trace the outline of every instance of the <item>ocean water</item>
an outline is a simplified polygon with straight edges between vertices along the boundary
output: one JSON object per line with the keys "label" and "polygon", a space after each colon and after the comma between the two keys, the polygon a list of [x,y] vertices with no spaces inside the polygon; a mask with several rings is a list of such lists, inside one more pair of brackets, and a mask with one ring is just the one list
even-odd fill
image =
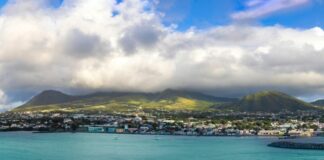
{"label": "ocean water", "polygon": [[[324,160],[324,151],[316,150],[300,150],[284,149],[267,147],[267,144],[275,140],[274,138],[256,137],[195,137],[173,136],[130,135],[100,134],[76,133],[48,133],[38,134],[27,132],[7,132],[5,133],[0,133],[0,160]],[[324,138],[319,138],[315,141],[324,141]]]}

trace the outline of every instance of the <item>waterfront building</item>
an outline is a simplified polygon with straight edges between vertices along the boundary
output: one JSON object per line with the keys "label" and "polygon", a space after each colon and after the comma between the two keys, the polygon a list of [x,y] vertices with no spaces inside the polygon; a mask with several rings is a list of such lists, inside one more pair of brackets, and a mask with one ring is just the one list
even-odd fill
{"label": "waterfront building", "polygon": [[105,131],[104,128],[105,127],[95,126],[89,126],[88,128],[88,132],[93,133],[103,133]]}
{"label": "waterfront building", "polygon": [[258,133],[259,136],[275,136],[282,135],[285,133],[279,130],[260,130]]}
{"label": "waterfront building", "polygon": [[114,127],[108,127],[107,130],[108,133],[116,133],[116,128]]}
{"label": "waterfront building", "polygon": [[138,130],[138,128],[128,128],[128,132],[131,133],[136,133]]}
{"label": "waterfront building", "polygon": [[116,131],[116,133],[124,133],[125,130],[122,128],[117,128]]}

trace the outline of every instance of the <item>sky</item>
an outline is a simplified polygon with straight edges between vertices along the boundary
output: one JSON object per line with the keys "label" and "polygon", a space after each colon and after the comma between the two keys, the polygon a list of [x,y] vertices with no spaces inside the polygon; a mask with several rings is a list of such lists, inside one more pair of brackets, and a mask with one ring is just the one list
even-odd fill
{"label": "sky", "polygon": [[156,92],[171,88],[197,91],[218,96],[238,97],[261,90],[278,90],[301,98],[308,101],[324,97],[324,0],[138,0],[0,0],[0,110],[6,110],[21,104],[43,90],[52,89],[58,90],[71,94],[82,94],[100,91],[125,91]]}

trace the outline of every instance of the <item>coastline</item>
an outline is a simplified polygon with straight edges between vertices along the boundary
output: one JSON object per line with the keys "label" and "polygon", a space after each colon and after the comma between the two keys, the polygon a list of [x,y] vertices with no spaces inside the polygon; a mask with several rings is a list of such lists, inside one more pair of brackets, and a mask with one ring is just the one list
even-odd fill
{"label": "coastline", "polygon": [[154,140],[161,140],[159,139],[165,136],[178,137],[198,137],[205,138],[209,137],[230,138],[230,137],[235,138],[250,138],[265,139],[269,139],[268,144],[265,144],[265,146],[274,148],[289,149],[311,150],[324,150],[324,140],[321,144],[317,141],[309,142],[309,140],[315,140],[312,138],[322,138],[322,136],[302,137],[297,137],[293,139],[281,139],[277,136],[271,136],[249,135],[243,135],[239,136],[231,135],[200,135],[202,136],[196,135],[187,135],[165,134],[155,134],[133,133],[108,133],[104,132],[102,133],[80,132],[70,132],[66,131],[62,132],[30,131],[11,131],[1,132],[0,130],[0,133],[16,133],[18,132],[30,134],[83,134],[91,134],[110,135],[114,137],[114,140],[118,140],[120,138],[119,135],[123,138],[123,135],[144,136],[149,136],[153,137]]}
{"label": "coastline", "polygon": [[[281,135],[193,135],[175,134],[171,134],[147,133],[117,133],[99,132],[83,132],[77,131],[79,132],[63,131],[38,131],[22,130],[18,130],[16,131],[0,131],[0,133],[21,132],[27,132],[35,134],[40,134],[59,133],[72,133],[70,134],[79,133],[97,134],[101,134],[120,135],[143,135],[162,136],[178,136],[197,137],[263,137],[274,138],[278,138],[279,141],[281,139],[279,139]],[[323,137],[321,136],[299,136],[294,138],[295,139],[308,138],[319,137]]]}

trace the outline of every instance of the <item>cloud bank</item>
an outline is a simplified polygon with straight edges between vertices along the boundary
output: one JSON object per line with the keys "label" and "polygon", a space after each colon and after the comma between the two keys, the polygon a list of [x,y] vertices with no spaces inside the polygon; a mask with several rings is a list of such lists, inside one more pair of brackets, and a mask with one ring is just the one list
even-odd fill
{"label": "cloud bank", "polygon": [[59,89],[65,91],[84,91],[91,92],[99,90],[130,91],[139,91],[150,92],[163,90],[167,88],[184,89],[191,89],[211,93],[217,95],[239,96],[259,89],[276,89],[300,96],[324,93],[324,30],[317,27],[303,30],[274,26],[268,27],[241,25],[220,26],[204,30],[192,29],[181,32],[172,27],[164,26],[161,22],[161,14],[154,10],[154,5],[148,1],[138,0],[126,0],[120,3],[110,0],[98,0],[94,1],[84,0],[77,1],[71,0],[65,0],[60,8],[54,9],[47,6],[45,1],[30,1],[17,0],[11,1],[1,10],[0,19],[0,92],[3,106],[17,99],[17,95],[25,93],[36,93],[45,89]]}

